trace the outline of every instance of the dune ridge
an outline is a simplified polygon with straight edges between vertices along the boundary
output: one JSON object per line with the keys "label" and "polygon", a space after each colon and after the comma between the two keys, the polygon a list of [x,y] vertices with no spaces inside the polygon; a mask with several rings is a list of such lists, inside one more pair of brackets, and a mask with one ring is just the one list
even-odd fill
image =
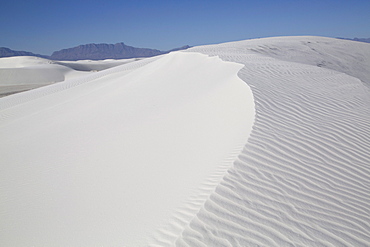
{"label": "dune ridge", "polygon": [[196,47],[186,51],[134,62],[63,82],[0,99],[0,168],[1,212],[0,231],[6,236],[0,239],[0,244],[15,246],[33,245],[128,246],[370,246],[370,102],[370,45],[348,41],[321,37],[302,36],[259,39]]}
{"label": "dune ridge", "polygon": [[219,58],[197,53],[176,52],[163,56],[134,62],[41,88],[0,99],[0,153],[0,188],[2,192],[0,230],[4,236],[0,240],[1,245],[21,246],[25,245],[70,246],[146,246],[157,237],[169,243],[173,242],[200,207],[241,150],[251,131],[254,119],[254,108],[252,92],[246,84],[236,76],[242,65],[223,61]]}
{"label": "dune ridge", "polygon": [[60,82],[71,79],[73,79],[99,71],[115,67],[116,66],[132,62],[139,59],[104,60],[100,61],[83,60],[77,61],[55,61],[43,58],[28,56],[20,56],[18,57],[12,57],[0,58],[0,97],[7,96],[16,93]]}
{"label": "dune ridge", "polygon": [[[252,133],[242,152],[202,208],[176,241],[176,246],[368,246],[370,242],[370,196],[370,94],[368,89],[361,80],[341,72],[351,71],[351,75],[364,79],[363,75],[369,75],[369,46],[365,45],[356,50],[357,45],[320,37],[285,37],[237,42],[211,46],[197,47],[190,50],[217,56],[227,61],[234,61],[246,65],[237,75],[252,88],[256,106],[256,117]],[[308,42],[325,43],[325,45],[317,45],[315,54],[307,54],[304,49],[296,49]],[[341,61],[342,66],[338,66],[328,54],[332,51],[331,45],[340,51],[334,59]],[[355,64],[346,58],[359,53],[364,58]],[[331,64],[330,70],[316,64],[308,65],[315,60]],[[295,48],[293,62],[289,62],[289,48]],[[271,45],[275,50],[271,51]]]}
{"label": "dune ridge", "polygon": [[[100,83],[101,86],[105,85],[107,80],[103,77],[114,75],[115,77],[115,73],[121,73],[117,76],[122,76],[155,60],[160,57],[154,57],[143,60],[137,61],[134,63],[129,63],[122,66],[106,69],[97,73],[93,73],[80,77],[70,79],[61,83],[55,84],[49,87],[43,87],[37,88],[29,92],[15,94],[2,98],[0,106],[0,119],[4,124],[3,120],[7,119],[11,115],[15,117],[22,115],[25,112],[20,112],[15,108],[19,105],[21,105],[27,102],[39,99],[45,96],[49,96],[55,93],[60,93],[63,91],[82,85],[92,82],[88,85],[95,85]],[[84,92],[84,87],[80,89]],[[76,94],[77,98],[79,95],[77,92]],[[6,112],[11,112],[10,115]],[[103,80],[97,80],[101,78]]]}

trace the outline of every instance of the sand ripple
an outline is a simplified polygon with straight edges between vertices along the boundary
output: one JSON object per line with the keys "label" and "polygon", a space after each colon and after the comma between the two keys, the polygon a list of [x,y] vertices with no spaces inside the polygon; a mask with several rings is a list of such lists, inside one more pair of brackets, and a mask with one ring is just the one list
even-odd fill
{"label": "sand ripple", "polygon": [[198,47],[193,50],[212,55],[219,55],[222,59],[245,64],[238,76],[252,88],[256,106],[256,118],[252,133],[244,149],[216,189],[176,242],[177,246],[369,246],[370,238],[370,93],[360,80],[338,71],[326,69],[316,66],[279,60],[247,49],[248,45],[236,42],[219,46]]}

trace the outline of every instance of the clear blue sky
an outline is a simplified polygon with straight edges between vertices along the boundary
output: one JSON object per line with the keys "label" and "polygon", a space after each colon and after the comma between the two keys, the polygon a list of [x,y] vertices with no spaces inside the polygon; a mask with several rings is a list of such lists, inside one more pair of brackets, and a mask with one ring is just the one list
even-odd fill
{"label": "clear blue sky", "polygon": [[109,1],[95,0],[2,0],[0,4],[0,47],[6,47],[16,50],[23,50],[41,54],[50,55],[53,51],[89,43],[114,43],[123,42],[128,45],[166,50],[185,45],[196,45],[217,43],[261,37],[296,35],[314,35],[332,37],[370,37],[370,0],[257,0],[253,1],[245,0],[186,0],[181,1],[171,0],[113,0]]}

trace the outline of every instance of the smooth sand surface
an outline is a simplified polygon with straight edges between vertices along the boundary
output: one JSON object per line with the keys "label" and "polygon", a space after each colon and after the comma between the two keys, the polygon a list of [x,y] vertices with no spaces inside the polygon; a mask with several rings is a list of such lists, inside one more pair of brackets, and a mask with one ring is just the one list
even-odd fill
{"label": "smooth sand surface", "polygon": [[236,73],[244,66],[198,53],[175,52],[138,65],[132,63],[104,71],[100,77],[85,77],[2,98],[3,109],[0,113],[1,158],[0,187],[4,193],[1,202],[1,241],[3,245],[20,246],[24,245],[45,246],[146,246],[157,235],[163,234],[159,230],[171,232],[172,236],[166,240],[173,241],[199,209],[224,173],[231,165],[247,140],[253,124],[255,113],[252,92]]}
{"label": "smooth sand surface", "polygon": [[259,39],[196,47],[183,51],[130,63],[0,99],[0,234],[0,245],[9,246],[300,246],[370,246],[370,44],[329,38],[304,36]]}
{"label": "smooth sand surface", "polygon": [[12,57],[0,58],[0,97],[4,97],[12,94],[17,93],[67,80],[69,79],[87,75],[87,74],[107,69],[124,64],[139,60],[140,59],[128,59],[92,61],[88,60],[72,61],[55,61],[36,57],[26,56],[20,56],[16,57]]}

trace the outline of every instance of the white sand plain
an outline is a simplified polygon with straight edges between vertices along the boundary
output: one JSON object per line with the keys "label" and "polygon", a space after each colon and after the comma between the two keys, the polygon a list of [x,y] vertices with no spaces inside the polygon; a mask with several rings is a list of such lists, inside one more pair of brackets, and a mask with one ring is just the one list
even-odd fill
{"label": "white sand plain", "polygon": [[7,96],[16,93],[32,89],[77,77],[86,75],[86,74],[114,67],[120,65],[139,60],[140,59],[127,59],[113,60],[109,59],[100,61],[85,60],[75,61],[55,61],[36,57],[26,56],[20,56],[18,57],[12,57],[0,58],[0,97]]}
{"label": "white sand plain", "polygon": [[370,246],[370,44],[322,37],[277,37],[195,47],[184,52],[178,52],[130,63],[0,99],[0,245],[9,246]]}

